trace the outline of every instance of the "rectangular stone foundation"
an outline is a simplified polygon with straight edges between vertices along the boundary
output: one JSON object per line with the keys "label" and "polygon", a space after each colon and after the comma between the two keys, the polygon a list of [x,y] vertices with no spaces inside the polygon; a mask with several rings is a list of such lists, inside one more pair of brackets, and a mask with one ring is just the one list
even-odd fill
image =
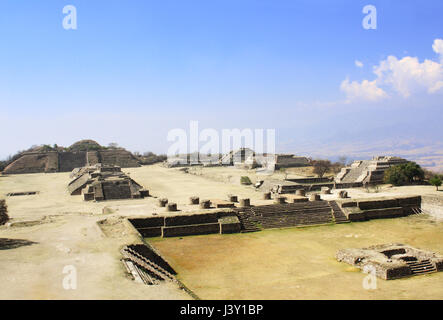
{"label": "rectangular stone foundation", "polygon": [[350,221],[366,221],[371,219],[390,218],[403,217],[414,213],[414,210],[421,207],[421,196],[408,196],[406,197],[384,198],[346,201],[341,202],[341,206],[345,214]]}
{"label": "rectangular stone foundation", "polygon": [[221,234],[238,233],[241,231],[241,226],[238,218],[234,216],[230,217],[223,217],[219,219],[220,228],[220,232]]}

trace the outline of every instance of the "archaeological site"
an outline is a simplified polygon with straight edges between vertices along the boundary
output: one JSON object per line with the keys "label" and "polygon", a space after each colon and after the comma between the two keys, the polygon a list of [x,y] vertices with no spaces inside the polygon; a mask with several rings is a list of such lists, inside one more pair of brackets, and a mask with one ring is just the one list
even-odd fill
{"label": "archaeological site", "polygon": [[[321,298],[309,286],[322,290],[325,285],[334,287],[329,298],[366,299],[368,293],[365,289],[354,291],[365,275],[373,275],[382,281],[383,292],[374,291],[375,297],[387,300],[406,286],[416,288],[408,297],[419,298],[417,292],[442,278],[443,262],[442,214],[443,196],[424,180],[404,186],[387,184],[384,178],[386,171],[412,162],[398,157],[378,156],[370,160],[359,160],[321,176],[315,173],[315,163],[306,157],[287,154],[266,155],[267,163],[251,149],[243,148],[218,156],[216,164],[203,163],[172,165],[166,160],[162,163],[140,165],[134,155],[123,149],[105,149],[92,140],[83,140],[66,149],[45,151],[36,147],[33,152],[24,153],[5,168],[0,177],[0,222],[5,246],[12,249],[0,251],[6,257],[9,251],[14,254],[2,264],[12,274],[17,263],[22,273],[43,261],[38,256],[46,251],[44,243],[56,245],[53,267],[48,269],[47,278],[58,271],[53,268],[75,257],[79,270],[88,270],[88,293],[82,291],[79,297],[53,287],[51,295],[64,298],[106,298],[111,296],[98,292],[96,285],[110,278],[126,298],[223,299],[281,299]],[[45,292],[30,292],[15,286],[10,297],[46,298]],[[23,249],[38,255],[25,265],[20,259]],[[425,298],[437,298],[443,292],[437,287],[426,293]],[[269,158],[272,162],[273,172],[263,175],[263,169],[269,170]],[[272,275],[262,288],[254,285]],[[0,275],[1,282],[8,284],[8,278]],[[291,286],[300,286],[301,290],[290,290]],[[101,247],[99,251],[94,249],[94,242]],[[183,155],[185,161],[195,156]],[[95,271],[98,262],[101,273]],[[330,280],[323,280],[323,272]]]}
{"label": "archaeological site", "polygon": [[[74,318],[87,317],[90,300],[110,300],[97,306],[100,318],[116,318],[118,310],[128,317],[191,320],[283,319],[326,312],[328,317],[406,318],[413,309],[421,316],[438,317],[438,306],[443,300],[443,119],[443,1],[262,0],[66,1],[4,0],[0,2],[0,120],[0,298],[4,319],[10,310],[13,317],[34,318],[68,314]],[[53,305],[69,301],[59,314],[54,312]],[[427,301],[421,307],[411,301]],[[19,306],[31,300],[29,308]],[[437,307],[434,316],[429,305]]]}
{"label": "archaeological site", "polygon": [[4,169],[3,173],[8,174],[40,173],[59,172],[70,172],[75,168],[92,165],[100,163],[106,165],[116,165],[124,168],[141,166],[136,158],[129,152],[123,149],[119,149],[115,148],[111,149],[101,146],[97,142],[90,140],[83,140],[75,143],[68,148],[56,147],[37,147],[22,153],[16,160],[11,163]]}

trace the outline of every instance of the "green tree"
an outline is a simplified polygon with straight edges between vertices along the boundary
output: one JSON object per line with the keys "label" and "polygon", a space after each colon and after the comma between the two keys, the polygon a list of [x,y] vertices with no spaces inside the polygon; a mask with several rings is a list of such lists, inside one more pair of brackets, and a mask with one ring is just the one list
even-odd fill
{"label": "green tree", "polygon": [[403,169],[401,165],[397,165],[391,167],[385,171],[384,178],[384,182],[387,183],[397,186],[399,186],[403,185],[408,182],[408,178],[405,174]]}
{"label": "green tree", "polygon": [[435,186],[437,191],[438,191],[438,188],[442,185],[442,181],[440,177],[439,176],[435,176],[429,180],[429,183],[434,186]]}
{"label": "green tree", "polygon": [[398,186],[417,181],[423,181],[425,175],[425,171],[417,163],[413,162],[409,162],[407,163],[390,167],[389,169],[385,171],[384,179],[385,183],[389,183]]}
{"label": "green tree", "polygon": [[423,169],[417,163],[413,162],[408,162],[408,163],[400,165],[409,182],[420,181],[424,180],[425,173]]}

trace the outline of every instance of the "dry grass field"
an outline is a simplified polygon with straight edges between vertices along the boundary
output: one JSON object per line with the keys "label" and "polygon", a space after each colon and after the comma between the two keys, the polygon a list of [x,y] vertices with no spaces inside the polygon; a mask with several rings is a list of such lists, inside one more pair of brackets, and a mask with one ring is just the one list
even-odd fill
{"label": "dry grass field", "polygon": [[389,281],[377,279],[377,290],[367,290],[363,288],[363,279],[367,276],[358,269],[335,260],[336,250],[353,247],[357,248],[384,243],[404,243],[443,254],[443,222],[438,222],[425,216],[411,216],[405,218],[377,220],[366,222],[327,226],[273,230],[244,234],[199,236],[168,239],[155,239],[152,243],[172,265],[178,273],[180,278],[195,294],[204,299],[443,299],[443,273],[439,273]]}

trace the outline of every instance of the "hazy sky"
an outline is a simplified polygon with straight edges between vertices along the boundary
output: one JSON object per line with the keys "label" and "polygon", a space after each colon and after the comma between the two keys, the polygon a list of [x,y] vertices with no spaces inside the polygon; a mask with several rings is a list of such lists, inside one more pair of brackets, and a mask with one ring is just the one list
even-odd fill
{"label": "hazy sky", "polygon": [[[434,149],[441,145],[443,86],[443,1],[366,1],[200,0],[153,1],[1,0],[0,5],[0,133],[2,137],[0,159],[35,144],[57,144],[67,146],[80,139],[91,138],[105,145],[116,142],[132,151],[166,152],[170,143],[166,139],[168,131],[174,128],[188,129],[190,120],[198,120],[200,128],[275,128],[277,137],[277,151],[332,155],[336,152],[363,153],[368,150],[393,152],[396,147]],[[370,4],[377,8],[377,25],[375,30],[362,28],[363,7]],[[65,30],[62,23],[65,16],[62,11],[65,5],[74,5],[77,10],[77,30]]]}

